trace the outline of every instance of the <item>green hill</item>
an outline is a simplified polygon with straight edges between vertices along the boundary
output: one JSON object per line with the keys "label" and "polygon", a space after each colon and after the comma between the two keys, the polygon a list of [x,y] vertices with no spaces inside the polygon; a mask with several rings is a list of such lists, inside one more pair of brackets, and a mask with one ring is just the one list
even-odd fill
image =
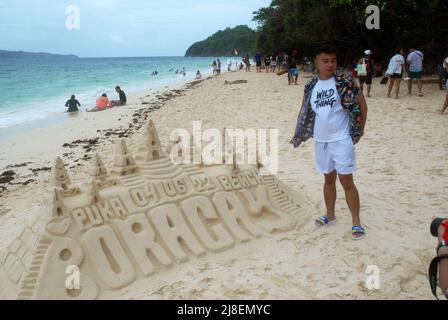
{"label": "green hill", "polygon": [[74,55],[67,55],[55,54],[45,53],[37,52],[39,53],[34,52],[14,51],[12,51],[0,50],[0,57],[3,58],[56,58],[73,59],[77,59],[78,57]]}
{"label": "green hill", "polygon": [[185,57],[198,57],[221,56],[234,56],[235,54],[234,50],[237,49],[239,57],[240,56],[254,52],[256,37],[256,32],[245,25],[241,25],[234,28],[226,28],[225,30],[221,30],[204,40],[193,44],[186,52]]}

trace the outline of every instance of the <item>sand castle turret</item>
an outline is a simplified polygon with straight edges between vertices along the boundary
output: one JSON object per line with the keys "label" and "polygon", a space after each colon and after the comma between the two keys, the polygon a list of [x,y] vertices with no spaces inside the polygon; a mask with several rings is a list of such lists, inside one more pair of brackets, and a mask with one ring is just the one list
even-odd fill
{"label": "sand castle turret", "polygon": [[54,186],[67,190],[71,184],[71,181],[68,173],[65,168],[65,165],[63,161],[60,157],[57,157],[54,162],[52,170],[52,181]]}
{"label": "sand castle turret", "polygon": [[94,161],[91,168],[90,168],[89,172],[92,177],[96,179],[104,179],[108,177],[108,173],[106,168],[101,158],[97,152],[95,155]]}
{"label": "sand castle turret", "polygon": [[116,142],[115,149],[114,162],[114,166],[111,172],[122,176],[128,175],[136,173],[137,169],[134,158],[130,154],[127,147],[125,140],[119,140]]}
{"label": "sand castle turret", "polygon": [[55,188],[53,192],[52,207],[52,217],[61,217],[68,213],[67,210],[64,205],[63,200],[63,196],[60,191],[56,188]]}
{"label": "sand castle turret", "polygon": [[92,181],[90,193],[91,202],[92,204],[97,203],[101,201],[101,197],[99,191],[100,189],[98,185],[95,180],[93,181]]}
{"label": "sand castle turret", "polygon": [[145,128],[142,136],[140,140],[140,145],[138,149],[136,159],[139,161],[150,161],[165,157],[165,155],[162,150],[161,144],[154,124],[152,120],[150,120]]}
{"label": "sand castle turret", "polygon": [[63,195],[68,196],[80,193],[80,189],[77,187],[72,187],[70,178],[63,161],[60,157],[57,157],[54,162],[53,167],[51,172],[52,180],[52,185],[57,188],[63,189]]}

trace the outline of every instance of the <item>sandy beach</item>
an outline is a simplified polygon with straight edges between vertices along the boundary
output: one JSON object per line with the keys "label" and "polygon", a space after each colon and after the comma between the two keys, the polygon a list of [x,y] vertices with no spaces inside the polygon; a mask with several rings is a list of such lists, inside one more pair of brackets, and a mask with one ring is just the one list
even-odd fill
{"label": "sandy beach", "polygon": [[[294,190],[306,211],[295,217],[297,224],[293,230],[276,234],[270,234],[219,253],[210,253],[203,257],[195,258],[121,289],[101,293],[99,299],[432,299],[427,277],[428,264],[434,255],[436,242],[429,232],[429,225],[433,217],[446,215],[448,198],[448,166],[447,115],[439,115],[446,92],[439,90],[436,84],[427,84],[423,86],[424,97],[406,95],[406,83],[402,82],[400,99],[386,98],[387,87],[379,84],[380,78],[374,78],[371,98],[367,98],[369,110],[365,136],[356,147],[358,168],[355,179],[361,198],[361,220],[367,228],[367,237],[361,241],[351,241],[351,218],[340,184],[336,204],[337,224],[324,229],[315,227],[313,219],[325,211],[322,192],[323,177],[315,171],[314,142],[309,141],[296,150],[288,143],[294,131],[304,85],[311,75],[300,73],[298,86],[288,86],[286,77],[273,74],[238,71],[226,73],[200,82],[152,94],[144,93],[131,99],[127,106],[96,113],[83,112],[61,124],[31,130],[0,142],[0,173],[14,170],[12,184],[0,184],[7,187],[0,196],[0,252],[5,251],[10,244],[36,216],[48,197],[51,167],[56,156],[62,157],[73,183],[80,183],[87,178],[86,168],[96,152],[104,156],[106,162],[111,160],[114,139],[125,138],[130,151],[137,150],[137,135],[148,120],[152,119],[157,129],[162,146],[167,147],[170,133],[177,128],[192,130],[193,121],[202,120],[202,128],[279,128],[279,167],[277,178]],[[366,288],[367,266],[376,265],[380,273],[380,288],[372,290]],[[14,292],[10,286],[0,285],[0,299],[13,298]],[[224,81],[247,80],[247,83],[225,85]],[[6,281],[6,272],[0,268],[0,284]]]}

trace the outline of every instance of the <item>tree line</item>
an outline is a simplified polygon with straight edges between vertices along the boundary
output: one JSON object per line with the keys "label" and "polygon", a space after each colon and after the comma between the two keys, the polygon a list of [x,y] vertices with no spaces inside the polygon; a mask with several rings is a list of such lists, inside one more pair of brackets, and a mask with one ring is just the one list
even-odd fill
{"label": "tree line", "polygon": [[[434,66],[444,57],[448,56],[448,42],[446,38],[448,30],[448,0],[442,0],[296,0],[273,0],[270,5],[254,12],[253,20],[258,23],[258,29],[256,35],[256,49],[266,54],[276,54],[280,51],[290,52],[294,49],[298,49],[301,55],[311,56],[315,48],[323,44],[331,44],[339,49],[339,59],[342,65],[348,65],[361,56],[365,49],[371,49],[374,53],[376,60],[386,64],[397,47],[407,49],[414,47],[424,52],[427,67]],[[365,24],[371,13],[367,13],[366,9],[370,4],[379,7],[379,29],[368,29]]]}

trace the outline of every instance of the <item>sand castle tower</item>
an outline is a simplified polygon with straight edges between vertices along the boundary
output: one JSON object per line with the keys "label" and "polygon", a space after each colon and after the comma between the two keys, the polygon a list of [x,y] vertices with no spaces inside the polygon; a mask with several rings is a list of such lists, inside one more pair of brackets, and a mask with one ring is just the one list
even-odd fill
{"label": "sand castle tower", "polygon": [[165,157],[165,155],[162,150],[161,144],[154,124],[152,120],[150,120],[144,130],[142,137],[140,138],[141,142],[137,152],[136,161],[150,161]]}
{"label": "sand castle tower", "polygon": [[115,145],[114,166],[112,170],[110,172],[122,176],[133,174],[137,172],[137,167],[134,158],[130,154],[127,147],[125,140],[118,140]]}
{"label": "sand castle tower", "polygon": [[95,179],[103,180],[104,179],[108,177],[108,173],[106,168],[101,158],[97,152],[95,156],[93,164],[89,171],[90,175]]}
{"label": "sand castle tower", "polygon": [[80,189],[76,187],[72,187],[70,178],[63,161],[60,157],[57,157],[54,162],[51,173],[52,179],[52,186],[63,190],[63,195],[71,195],[75,194],[80,193]]}
{"label": "sand castle tower", "polygon": [[111,178],[109,175],[107,170],[99,154],[95,154],[95,157],[91,167],[89,170],[89,173],[91,177],[92,182],[93,181],[101,188],[107,187],[112,185],[116,185],[116,180]]}
{"label": "sand castle tower", "polygon": [[65,168],[65,165],[63,161],[60,157],[57,157],[54,162],[52,169],[52,181],[54,186],[62,189],[67,190],[70,185],[71,185],[71,181],[68,173]]}

